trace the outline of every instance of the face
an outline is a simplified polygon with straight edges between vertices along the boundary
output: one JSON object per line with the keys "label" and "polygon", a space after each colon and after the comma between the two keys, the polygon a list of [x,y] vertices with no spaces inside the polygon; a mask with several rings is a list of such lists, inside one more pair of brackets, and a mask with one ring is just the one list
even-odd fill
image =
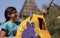
{"label": "face", "polygon": [[17,18],[17,12],[16,11],[12,11],[12,14],[10,14],[10,18],[14,20],[18,19]]}

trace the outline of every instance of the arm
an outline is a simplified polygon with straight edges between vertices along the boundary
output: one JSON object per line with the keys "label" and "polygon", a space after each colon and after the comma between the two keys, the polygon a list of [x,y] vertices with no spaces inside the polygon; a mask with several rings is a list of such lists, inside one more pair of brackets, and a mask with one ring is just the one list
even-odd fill
{"label": "arm", "polygon": [[0,38],[6,38],[6,31],[3,31],[2,29]]}
{"label": "arm", "polygon": [[5,38],[7,33],[6,23],[4,23],[2,27],[1,34],[0,38]]}
{"label": "arm", "polygon": [[53,2],[54,6],[56,6],[57,7],[60,12],[60,7],[54,3]]}
{"label": "arm", "polygon": [[45,19],[43,17],[42,25],[43,27],[42,28],[43,30],[47,30],[46,23]]}
{"label": "arm", "polygon": [[52,2],[53,4],[53,0],[51,0],[51,1],[48,6],[46,10],[47,10],[47,13],[49,13],[49,7],[50,9]]}
{"label": "arm", "polygon": [[50,9],[52,2],[53,4],[53,0],[51,0],[51,1],[48,6],[47,8],[42,10],[44,16],[45,18],[46,14],[49,14],[49,7]]}
{"label": "arm", "polygon": [[51,1],[48,6],[47,8],[51,8],[50,7],[53,2],[53,0],[51,0]]}

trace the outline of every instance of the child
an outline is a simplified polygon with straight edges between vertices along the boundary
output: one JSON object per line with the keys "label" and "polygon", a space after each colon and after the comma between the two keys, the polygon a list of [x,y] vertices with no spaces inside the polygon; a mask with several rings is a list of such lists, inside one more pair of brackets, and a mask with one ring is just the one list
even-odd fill
{"label": "child", "polygon": [[52,2],[53,4],[53,0],[51,0],[51,1],[48,6],[47,8],[42,10],[44,17],[48,14],[49,14],[49,7],[50,9]]}
{"label": "child", "polygon": [[6,21],[4,23],[2,27],[1,33],[1,37],[0,38],[11,37],[15,37],[16,33],[16,31],[18,27],[15,23],[15,22],[17,18],[17,12],[16,8],[12,7],[8,7],[5,11],[5,17]]}

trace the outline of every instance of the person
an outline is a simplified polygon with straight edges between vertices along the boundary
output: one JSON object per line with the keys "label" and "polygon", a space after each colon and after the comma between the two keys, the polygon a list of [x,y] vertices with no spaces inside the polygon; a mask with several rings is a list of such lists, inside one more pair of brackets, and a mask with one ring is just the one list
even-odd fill
{"label": "person", "polygon": [[[30,16],[24,20],[23,20],[19,26],[17,31],[16,38],[30,38],[28,37],[35,38],[33,37],[38,38],[51,38],[51,37],[48,31],[47,31],[45,17],[44,19],[43,15],[33,14],[32,17],[33,15],[32,19]],[[43,32],[44,32],[44,33],[43,34]],[[44,34],[45,34],[45,35],[44,36]]]}
{"label": "person", "polygon": [[5,11],[4,15],[5,13],[5,18],[6,20],[3,25],[2,28],[1,33],[1,37],[0,38],[4,38],[11,37],[15,37],[18,26],[19,25],[15,24],[15,22],[17,18],[17,11],[15,7],[8,7]]}
{"label": "person", "polygon": [[52,2],[53,4],[53,0],[51,0],[51,1],[48,6],[47,8],[42,10],[44,16],[45,18],[46,14],[49,14],[49,7],[50,9]]}

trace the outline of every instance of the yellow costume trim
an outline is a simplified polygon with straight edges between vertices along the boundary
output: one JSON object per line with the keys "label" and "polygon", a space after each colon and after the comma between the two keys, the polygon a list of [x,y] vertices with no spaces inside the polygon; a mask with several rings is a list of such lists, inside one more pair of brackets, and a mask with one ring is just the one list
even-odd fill
{"label": "yellow costume trim", "polygon": [[[30,17],[29,17],[23,21],[22,22],[19,26],[17,31],[16,38],[22,38],[22,34],[25,29],[27,29],[26,23],[28,22],[32,23],[30,22],[34,22],[35,26],[34,30],[36,33],[36,37],[38,35],[42,38],[51,38],[51,37],[47,29],[45,20],[43,16],[44,15],[41,15],[33,14],[33,16],[31,20],[30,21]],[[39,22],[38,18],[44,19],[43,20],[45,24],[45,30],[41,30],[39,27]]]}

